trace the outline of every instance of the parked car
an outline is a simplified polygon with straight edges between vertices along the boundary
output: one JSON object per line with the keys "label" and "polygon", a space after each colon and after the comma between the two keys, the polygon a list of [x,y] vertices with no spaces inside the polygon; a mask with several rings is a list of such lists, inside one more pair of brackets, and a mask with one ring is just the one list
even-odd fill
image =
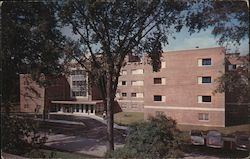
{"label": "parked car", "polygon": [[237,150],[250,151],[250,137],[248,135],[244,134],[237,134],[235,137],[235,142],[236,148]]}
{"label": "parked car", "polygon": [[206,136],[206,145],[209,147],[218,148],[222,148],[224,146],[224,142],[222,136],[223,135],[219,132],[215,130],[212,130],[208,132]]}
{"label": "parked car", "polygon": [[194,145],[204,145],[205,144],[205,140],[203,132],[198,130],[191,130],[190,133],[191,139],[191,143]]}

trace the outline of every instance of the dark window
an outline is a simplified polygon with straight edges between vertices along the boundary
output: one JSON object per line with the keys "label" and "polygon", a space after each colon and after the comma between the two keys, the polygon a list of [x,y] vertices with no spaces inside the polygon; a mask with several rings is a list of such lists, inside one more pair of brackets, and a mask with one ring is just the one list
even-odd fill
{"label": "dark window", "polygon": [[127,93],[122,93],[122,97],[126,97],[127,95]]}
{"label": "dark window", "polygon": [[131,97],[136,97],[136,93],[131,93]]}
{"label": "dark window", "polygon": [[162,96],[158,95],[155,95],[154,97],[154,101],[162,101]]}
{"label": "dark window", "polygon": [[161,84],[162,82],[162,78],[154,78],[154,84]]}
{"label": "dark window", "polygon": [[164,114],[164,112],[162,111],[157,111],[155,112],[156,116],[160,116]]}
{"label": "dark window", "polygon": [[211,58],[205,58],[207,59],[202,59],[202,65],[211,65]]}
{"label": "dark window", "polygon": [[202,83],[211,83],[211,77],[202,77]]}
{"label": "dark window", "polygon": [[202,96],[202,102],[211,102],[211,96]]}
{"label": "dark window", "polygon": [[122,81],[122,85],[126,85],[126,81]]}
{"label": "dark window", "polygon": [[208,114],[206,113],[199,113],[198,115],[198,119],[201,120],[209,120]]}

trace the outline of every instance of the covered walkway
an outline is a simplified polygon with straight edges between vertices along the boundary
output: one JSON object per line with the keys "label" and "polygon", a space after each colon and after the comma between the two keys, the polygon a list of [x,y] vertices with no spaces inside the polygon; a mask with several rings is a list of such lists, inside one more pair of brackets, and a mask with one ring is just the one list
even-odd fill
{"label": "covered walkway", "polygon": [[64,113],[84,114],[90,115],[94,115],[97,113],[103,113],[104,109],[104,108],[103,104],[101,100],[97,100],[95,101],[52,101],[52,106],[50,110],[51,112]]}

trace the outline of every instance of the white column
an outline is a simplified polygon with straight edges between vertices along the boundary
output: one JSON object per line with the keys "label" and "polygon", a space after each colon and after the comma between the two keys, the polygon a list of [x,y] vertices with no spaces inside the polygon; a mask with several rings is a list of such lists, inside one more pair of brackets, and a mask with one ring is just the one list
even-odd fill
{"label": "white column", "polygon": [[95,109],[96,105],[93,105],[93,113],[95,116]]}

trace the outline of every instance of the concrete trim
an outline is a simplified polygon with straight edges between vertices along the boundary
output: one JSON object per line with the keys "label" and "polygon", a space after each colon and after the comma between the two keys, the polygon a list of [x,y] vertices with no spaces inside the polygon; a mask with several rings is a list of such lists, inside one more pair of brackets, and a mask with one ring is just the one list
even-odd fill
{"label": "concrete trim", "polygon": [[144,109],[165,109],[180,110],[189,110],[191,111],[196,110],[211,111],[223,111],[224,113],[225,109],[226,108],[207,108],[191,107],[179,107],[175,106],[177,107],[173,106],[144,106]]}
{"label": "concrete trim", "polygon": [[200,123],[202,124],[197,124],[183,123],[179,123],[178,121],[177,125],[188,125],[193,126],[191,125],[196,126],[202,126],[215,127],[225,127],[225,125],[214,125],[206,124]]}
{"label": "concrete trim", "polygon": [[132,103],[130,102],[134,103],[138,102],[143,103],[145,101],[140,100],[136,101],[138,100],[117,100],[117,102],[121,102],[122,103],[123,102]]}

